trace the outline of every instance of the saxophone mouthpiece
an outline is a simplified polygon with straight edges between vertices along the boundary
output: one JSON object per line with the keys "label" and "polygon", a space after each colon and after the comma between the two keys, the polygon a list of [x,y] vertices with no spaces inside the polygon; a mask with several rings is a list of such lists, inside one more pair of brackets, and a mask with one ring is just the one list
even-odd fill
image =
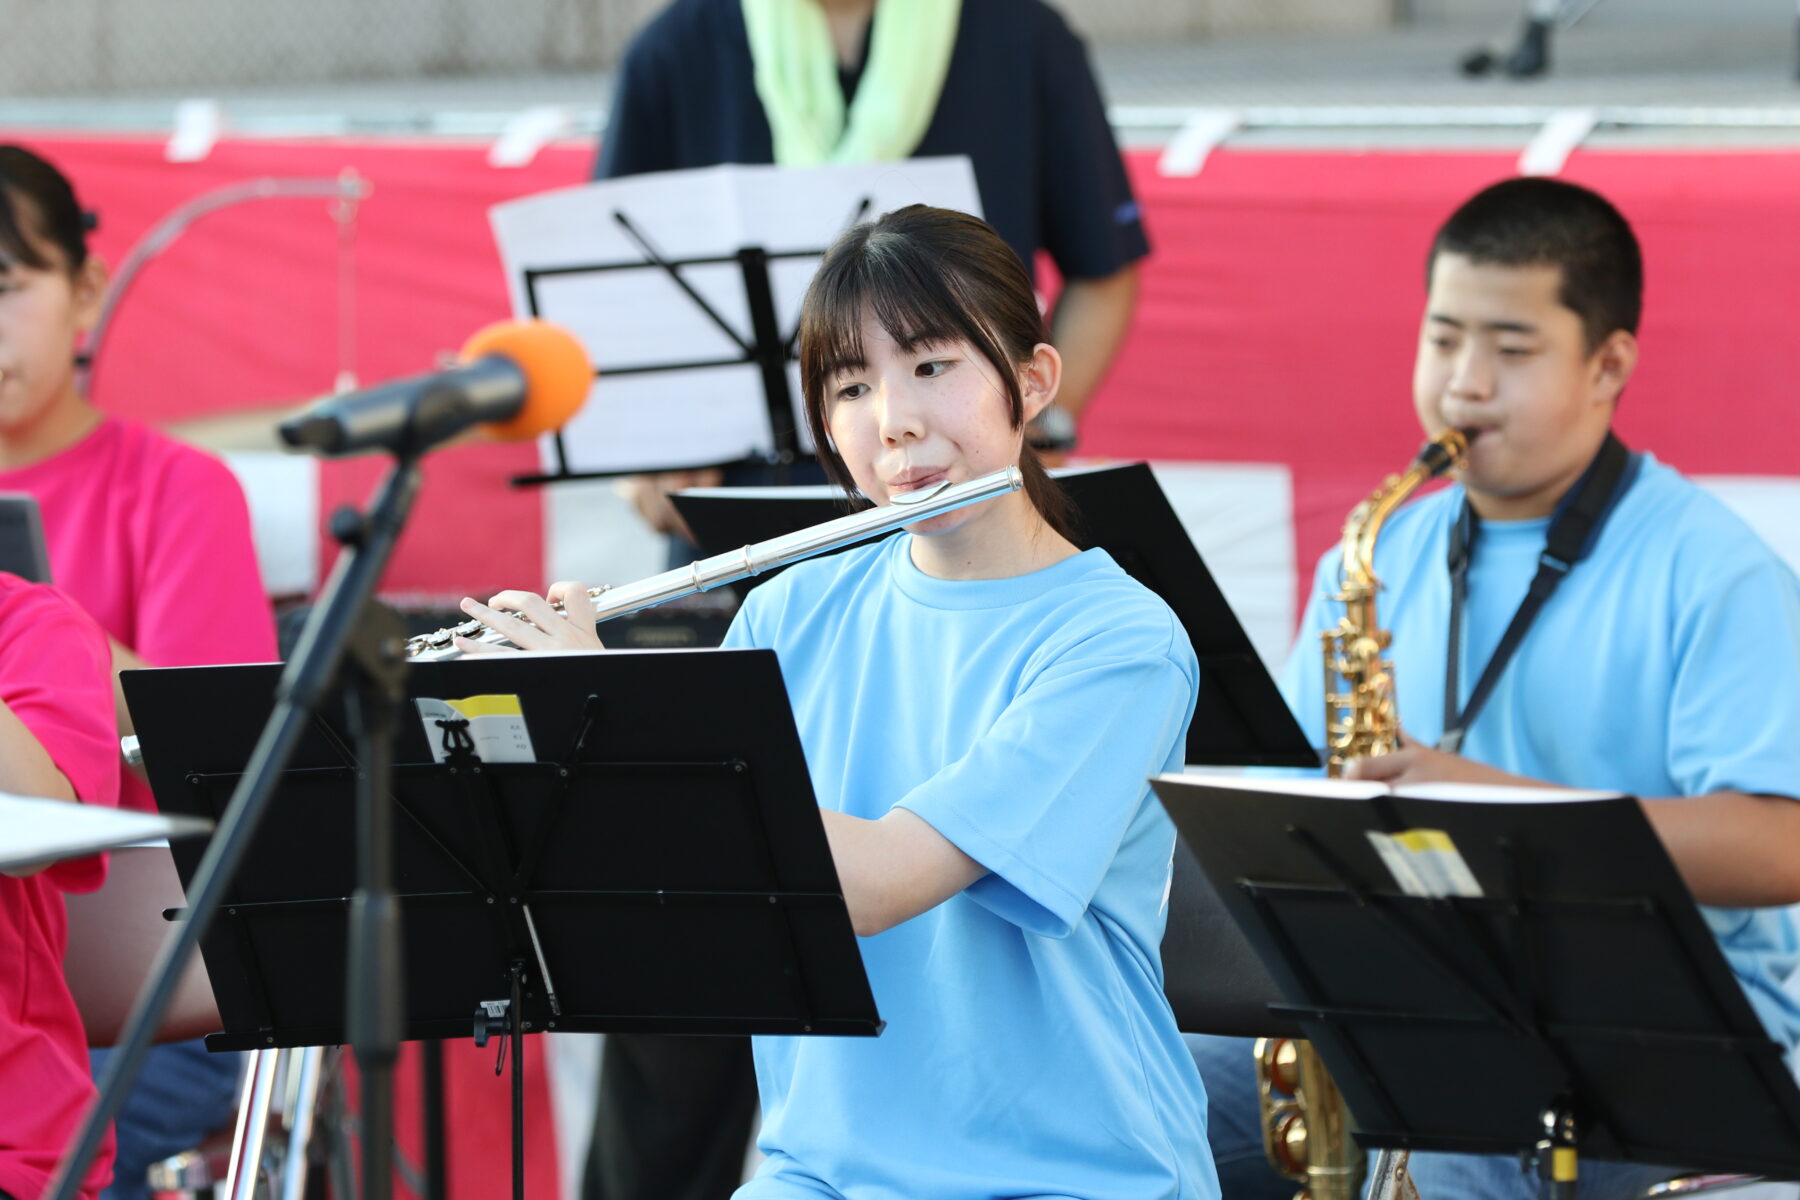
{"label": "saxophone mouthpiece", "polygon": [[1443,431],[1424,444],[1419,453],[1416,463],[1426,469],[1429,477],[1436,477],[1461,464],[1466,456],[1471,438],[1470,431],[1452,428]]}

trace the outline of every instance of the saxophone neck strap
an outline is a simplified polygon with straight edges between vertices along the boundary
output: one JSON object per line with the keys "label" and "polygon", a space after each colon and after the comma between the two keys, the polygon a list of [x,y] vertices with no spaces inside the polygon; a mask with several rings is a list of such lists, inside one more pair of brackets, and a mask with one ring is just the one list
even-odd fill
{"label": "saxophone neck strap", "polygon": [[1445,669],[1444,732],[1437,747],[1455,754],[1537,615],[1566,576],[1593,549],[1609,516],[1636,476],[1640,460],[1610,431],[1594,460],[1560,502],[1549,527],[1538,568],[1521,603],[1477,681],[1466,705],[1459,707],[1463,611],[1466,602],[1468,574],[1480,521],[1465,498],[1449,537],[1447,560],[1451,585],[1448,646]]}

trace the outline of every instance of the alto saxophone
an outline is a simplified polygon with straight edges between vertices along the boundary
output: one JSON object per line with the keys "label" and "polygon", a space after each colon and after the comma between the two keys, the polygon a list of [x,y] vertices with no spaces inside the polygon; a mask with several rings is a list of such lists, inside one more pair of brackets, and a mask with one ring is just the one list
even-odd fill
{"label": "alto saxophone", "polygon": [[[1372,567],[1376,539],[1389,516],[1421,485],[1464,462],[1469,441],[1463,432],[1450,428],[1431,439],[1405,471],[1388,477],[1349,513],[1342,531],[1339,589],[1331,598],[1344,605],[1344,614],[1335,627],[1322,633],[1327,775],[1340,778],[1349,760],[1392,752],[1398,748],[1400,729],[1394,695],[1392,666],[1386,655],[1392,635],[1377,624],[1376,598],[1382,586]],[[1338,1090],[1309,1041],[1260,1038],[1255,1047],[1264,1150],[1279,1173],[1304,1184],[1295,1200],[1353,1200],[1359,1193],[1365,1155],[1350,1137],[1351,1119]],[[1404,1181],[1405,1163],[1396,1163],[1398,1178]]]}

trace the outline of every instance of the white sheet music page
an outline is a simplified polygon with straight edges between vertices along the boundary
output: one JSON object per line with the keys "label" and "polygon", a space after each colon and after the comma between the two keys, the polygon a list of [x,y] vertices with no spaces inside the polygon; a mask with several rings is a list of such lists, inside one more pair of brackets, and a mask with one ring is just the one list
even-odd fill
{"label": "white sheet music page", "polygon": [[[617,472],[710,465],[768,456],[776,450],[759,368],[745,352],[755,342],[739,250],[756,246],[767,252],[775,320],[783,339],[792,338],[804,292],[824,250],[847,226],[908,204],[921,203],[981,212],[972,169],[965,157],[818,168],[727,166],[636,176],[547,192],[498,205],[489,212],[517,317],[541,316],[570,328],[584,343],[599,375],[586,405],[562,432],[568,468],[575,472]],[[802,447],[808,449],[796,368],[789,364],[789,381]],[[555,467],[551,440],[542,443],[546,470]],[[679,281],[656,262],[676,264]]]}
{"label": "white sheet music page", "polygon": [[1380,782],[1325,778],[1314,772],[1297,771],[1291,774],[1273,769],[1250,769],[1242,773],[1193,770],[1158,777],[1170,782],[1220,789],[1364,801],[1380,795],[1466,803],[1549,803],[1616,799],[1621,793],[1599,790],[1444,782],[1408,785],[1396,788]]}
{"label": "white sheet music page", "polygon": [[1412,798],[1467,803],[1558,803],[1616,799],[1621,793],[1602,790],[1571,789],[1556,787],[1526,787],[1503,785],[1440,782],[1411,785],[1393,789],[1394,795]]}
{"label": "white sheet music page", "polygon": [[61,860],[152,839],[182,837],[205,832],[211,826],[205,821],[47,799],[20,797],[0,792],[0,870]]}
{"label": "white sheet music page", "polygon": [[[1458,783],[1427,783],[1394,788],[1382,782],[1323,778],[1315,774],[1290,774],[1265,771],[1223,773],[1192,770],[1158,777],[1163,781],[1210,790],[1271,795],[1290,795],[1365,802],[1383,795],[1459,803],[1561,803],[1619,799],[1617,792]],[[1480,897],[1485,893],[1451,836],[1442,829],[1419,827],[1392,831],[1366,829],[1365,836],[1402,893],[1422,897]]]}

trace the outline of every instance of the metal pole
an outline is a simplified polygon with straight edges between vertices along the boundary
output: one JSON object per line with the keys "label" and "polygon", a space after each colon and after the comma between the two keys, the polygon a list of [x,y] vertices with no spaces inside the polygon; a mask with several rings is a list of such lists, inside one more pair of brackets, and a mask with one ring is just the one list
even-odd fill
{"label": "metal pole", "polygon": [[314,1130],[325,1047],[308,1047],[291,1052],[297,1077],[288,1114],[289,1135],[280,1181],[280,1200],[303,1200],[310,1166],[308,1152]]}
{"label": "metal pole", "polygon": [[275,1088],[281,1049],[266,1049],[254,1052],[241,1103],[224,1193],[227,1200],[252,1200],[260,1174],[268,1119]]}

